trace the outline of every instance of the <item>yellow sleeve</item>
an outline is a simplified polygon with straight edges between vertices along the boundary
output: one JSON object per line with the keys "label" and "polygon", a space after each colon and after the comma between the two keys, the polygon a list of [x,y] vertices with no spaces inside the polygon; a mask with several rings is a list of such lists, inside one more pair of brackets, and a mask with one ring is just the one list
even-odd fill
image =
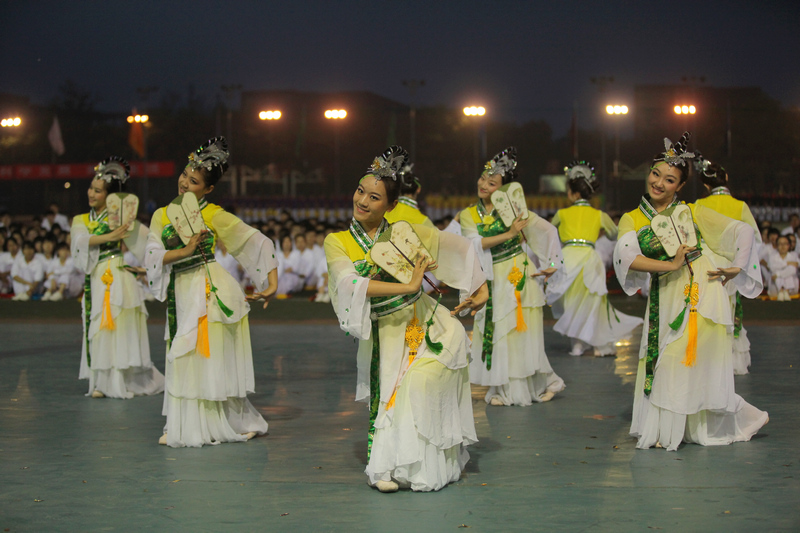
{"label": "yellow sleeve", "polygon": [[613,240],[617,236],[619,229],[608,214],[601,212],[601,226],[605,232],[608,238]]}
{"label": "yellow sleeve", "polygon": [[622,216],[619,224],[618,233],[618,238],[626,234],[631,231],[635,231],[635,224],[633,218],[627,213]]}
{"label": "yellow sleeve", "polygon": [[247,241],[257,230],[243,222],[234,215],[220,208],[213,216],[212,221],[213,229],[218,237],[229,251],[232,255],[236,255],[244,246]]}

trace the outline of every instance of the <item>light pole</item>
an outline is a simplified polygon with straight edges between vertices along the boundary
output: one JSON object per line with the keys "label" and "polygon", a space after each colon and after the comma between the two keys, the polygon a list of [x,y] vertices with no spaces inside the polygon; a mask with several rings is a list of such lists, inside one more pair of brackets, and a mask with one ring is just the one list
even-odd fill
{"label": "light pole", "polygon": [[232,107],[234,98],[236,93],[241,91],[244,87],[240,84],[231,84],[227,85],[221,85],[221,89],[223,93],[226,104],[227,118],[227,139],[229,150],[230,150],[232,143]]}
{"label": "light pole", "polygon": [[474,145],[474,175],[480,175],[481,161],[487,159],[487,138],[484,121],[482,119],[486,113],[485,107],[481,106],[470,106],[463,108],[463,113],[468,117],[476,117],[476,133]]}
{"label": "light pole", "polygon": [[149,186],[147,172],[147,158],[148,158],[145,126],[149,124],[149,116],[145,114],[137,114],[134,108],[133,115],[127,116],[127,122],[133,126],[134,124],[138,124],[142,134],[142,152],[141,154],[143,163],[142,192],[142,197],[144,201],[145,210],[147,205],[149,193]]}
{"label": "light pole", "polygon": [[[686,119],[683,126],[684,131],[690,131],[689,128],[694,129],[692,120],[697,111],[697,109],[695,105],[687,103],[682,103],[674,106],[673,111],[675,114]],[[698,196],[697,187],[697,180],[692,180],[692,189],[695,200]],[[696,132],[691,131],[693,138],[692,140],[694,145],[697,146],[697,137]]]}
{"label": "light pole", "polygon": [[[607,192],[608,197],[614,200],[610,203],[616,208],[619,203],[617,198],[619,185],[620,147],[620,129],[619,120],[614,120],[615,146],[615,152],[610,183],[610,186]],[[629,109],[626,105],[612,104],[608,104],[605,109],[607,114],[612,117],[616,116],[627,115]]]}
{"label": "light pole", "polygon": [[410,131],[410,158],[412,162],[416,162],[416,130],[415,126],[416,116],[416,92],[418,88],[425,85],[425,80],[410,79],[412,80],[403,80],[403,85],[409,88],[410,94],[410,107],[409,111]]}
{"label": "light pole", "polygon": [[347,117],[347,111],[343,109],[334,109],[332,110],[326,110],[324,114],[325,118],[334,121],[333,130],[334,128],[334,196],[338,196],[340,191],[340,143],[339,128],[337,122]]}
{"label": "light pole", "polygon": [[[281,111],[277,110],[264,110],[259,113],[259,119],[263,121],[275,121],[280,120],[282,115]],[[268,131],[269,153],[270,159],[270,163],[274,163],[273,128],[269,126]]]}

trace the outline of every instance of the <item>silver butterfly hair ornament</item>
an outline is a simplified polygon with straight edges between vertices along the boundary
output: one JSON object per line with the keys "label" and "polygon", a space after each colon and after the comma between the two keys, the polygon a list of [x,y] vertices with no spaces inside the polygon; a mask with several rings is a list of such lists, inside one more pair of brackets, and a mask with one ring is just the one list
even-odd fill
{"label": "silver butterfly hair ornament", "polygon": [[583,179],[589,187],[592,193],[594,192],[597,185],[597,180],[594,169],[588,161],[581,160],[571,162],[564,170],[568,181],[572,181],[578,179]]}
{"label": "silver butterfly hair ornament", "polygon": [[664,138],[665,152],[661,154],[662,155],[654,160],[659,161],[663,161],[670,165],[676,166],[678,165],[685,166],[688,159],[691,159],[695,157],[695,153],[687,151],[688,142],[691,136],[690,132],[684,132],[684,133],[679,141],[673,144],[668,138]]}
{"label": "silver butterfly hair ornament", "polygon": [[202,168],[209,170],[216,166],[220,166],[227,163],[229,156],[227,141],[224,137],[220,136],[211,139],[198,149],[188,155],[188,166],[195,170]]}
{"label": "silver butterfly hair ornament", "polygon": [[713,178],[717,176],[717,172],[711,169],[712,162],[703,157],[700,151],[695,151],[695,159],[693,162],[694,167],[697,172],[709,178]]}
{"label": "silver butterfly hair ornament", "polygon": [[94,179],[101,179],[109,183],[115,179],[124,184],[130,176],[130,164],[123,158],[116,156],[112,156],[97,164],[94,168]]}
{"label": "silver butterfly hair ornament", "polygon": [[379,156],[375,158],[370,166],[367,170],[365,175],[372,175],[379,179],[391,178],[395,182],[399,176],[409,165],[409,156],[406,150],[399,146],[393,145],[386,150]]}
{"label": "silver butterfly hair ornament", "polygon": [[517,165],[517,153],[516,148],[512,146],[505,149],[497,154],[489,161],[484,165],[484,174],[490,175],[499,175],[504,176],[508,173],[514,171]]}

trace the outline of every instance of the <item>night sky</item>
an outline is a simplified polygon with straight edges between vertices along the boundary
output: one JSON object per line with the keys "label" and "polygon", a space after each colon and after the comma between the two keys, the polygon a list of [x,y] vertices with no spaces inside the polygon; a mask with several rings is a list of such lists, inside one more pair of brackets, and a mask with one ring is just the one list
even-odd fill
{"label": "night sky", "polygon": [[418,91],[418,104],[460,107],[473,103],[484,105],[493,117],[521,122],[545,118],[559,135],[568,129],[574,101],[579,101],[582,127],[588,124],[595,109],[596,87],[588,80],[593,76],[614,76],[615,82],[609,90],[623,100],[637,84],[679,84],[682,76],[705,77],[709,86],[758,86],[787,106],[800,106],[800,1],[709,2],[643,2],[614,0],[602,2],[505,1],[483,2],[461,1],[237,1],[221,2],[199,1],[42,1],[0,0],[0,92],[29,96],[34,103],[47,104],[67,78],[100,96],[99,109],[126,112],[139,102],[135,87],[155,85],[160,88],[151,104],[170,92],[184,94],[191,85],[212,104],[221,84],[242,84],[245,90],[370,91],[404,103],[409,102],[409,90],[400,83],[405,79],[425,79],[426,85]]}

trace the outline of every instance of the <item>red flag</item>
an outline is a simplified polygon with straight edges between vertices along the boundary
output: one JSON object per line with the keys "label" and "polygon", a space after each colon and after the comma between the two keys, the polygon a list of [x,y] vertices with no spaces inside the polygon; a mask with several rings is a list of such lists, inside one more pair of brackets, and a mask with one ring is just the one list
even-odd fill
{"label": "red flag", "polygon": [[139,122],[132,122],[128,138],[129,144],[133,150],[140,158],[144,158],[145,154],[144,132],[142,124]]}

